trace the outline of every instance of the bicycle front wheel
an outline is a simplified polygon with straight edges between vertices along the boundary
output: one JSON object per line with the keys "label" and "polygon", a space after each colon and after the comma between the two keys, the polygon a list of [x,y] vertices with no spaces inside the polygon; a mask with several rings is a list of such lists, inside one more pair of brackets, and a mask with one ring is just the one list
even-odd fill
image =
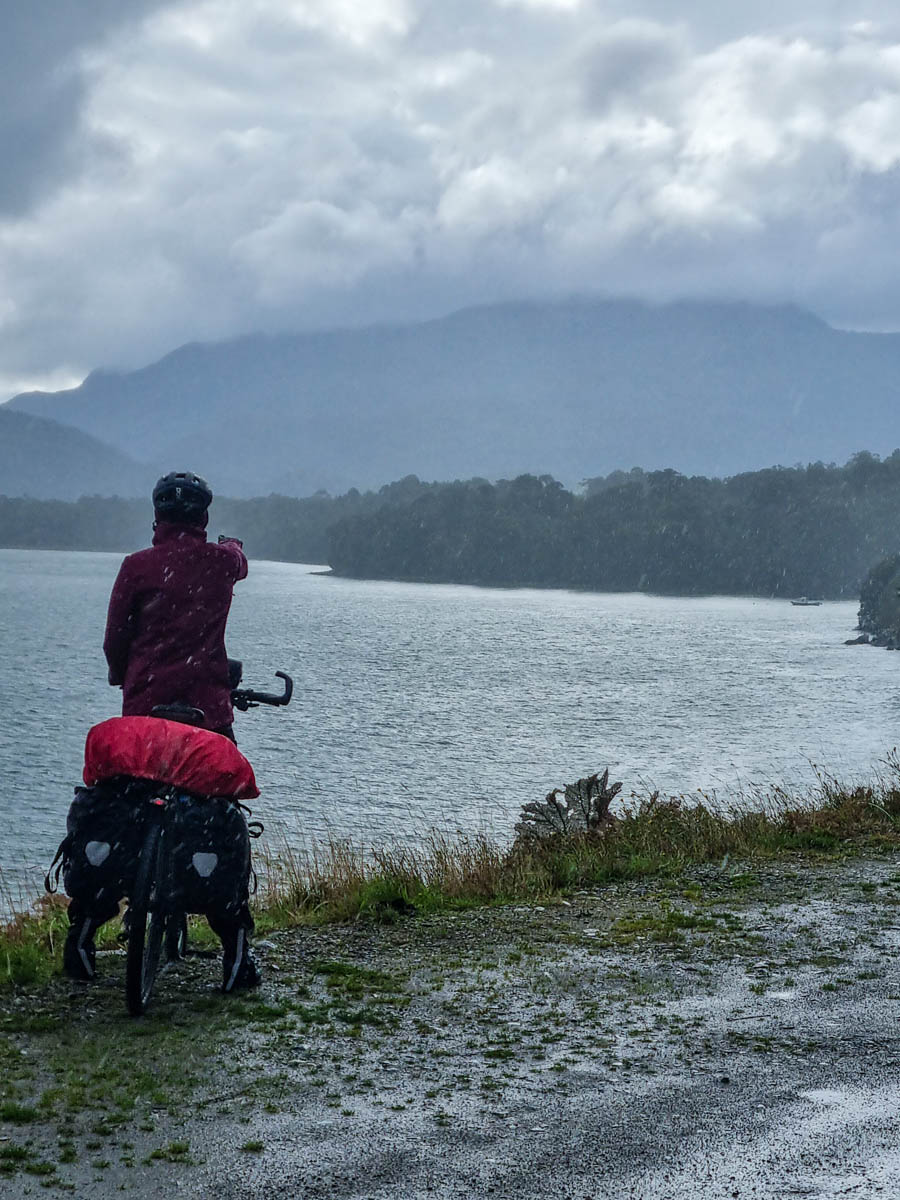
{"label": "bicycle front wheel", "polygon": [[141,852],[129,906],[130,918],[126,970],[126,1000],[129,1013],[137,1017],[145,1012],[157,973],[166,928],[166,914],[164,910],[165,862],[166,849],[163,831],[155,822],[147,831]]}

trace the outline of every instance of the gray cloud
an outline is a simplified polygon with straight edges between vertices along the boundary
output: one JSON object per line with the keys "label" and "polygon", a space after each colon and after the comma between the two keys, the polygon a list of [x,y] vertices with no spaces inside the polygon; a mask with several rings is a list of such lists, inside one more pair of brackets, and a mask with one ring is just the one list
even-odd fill
{"label": "gray cloud", "polygon": [[584,73],[587,100],[590,108],[601,111],[620,98],[630,96],[662,78],[668,78],[679,66],[686,49],[677,31],[647,20],[626,19],[604,28],[585,52],[581,69]]}
{"label": "gray cloud", "polygon": [[[0,100],[0,152],[5,167],[0,177],[0,211],[21,212],[47,183],[63,171],[66,145],[76,120],[83,89],[78,78],[63,78],[36,81],[33,86],[20,88]],[[2,90],[13,91],[8,85]]]}
{"label": "gray cloud", "polygon": [[[506,296],[595,291],[651,296],[713,295],[797,301],[846,324],[900,327],[897,247],[900,243],[900,32],[887,5],[837,3],[683,4],[676,23],[662,0],[366,0],[197,0],[124,6],[89,4],[90,22],[63,21],[43,49],[26,15],[42,6],[16,6],[19,52],[0,96],[18,96],[0,122],[0,149],[7,167],[0,212],[0,359],[8,390],[24,381],[105,364],[138,365],[189,339],[223,337],[252,329],[403,319]],[[117,24],[120,7],[143,19]]]}
{"label": "gray cloud", "polygon": [[73,160],[74,142],[88,85],[79,68],[78,52],[99,37],[107,38],[117,26],[137,21],[142,14],[158,6],[163,0],[130,0],[126,5],[117,0],[92,0],[88,3],[73,3],[69,0],[5,0],[0,7],[0,25],[3,41],[0,83],[0,213],[20,213],[77,165]]}

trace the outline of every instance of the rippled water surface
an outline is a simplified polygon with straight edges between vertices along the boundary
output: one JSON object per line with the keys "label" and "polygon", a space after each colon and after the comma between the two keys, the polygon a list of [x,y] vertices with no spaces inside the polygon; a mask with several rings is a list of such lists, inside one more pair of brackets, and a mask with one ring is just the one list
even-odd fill
{"label": "rippled water surface", "polygon": [[[255,767],[263,794],[255,806],[274,834],[299,845],[328,830],[369,842],[412,837],[426,825],[509,832],[520,804],[580,775],[608,766],[629,790],[660,789],[671,794],[710,788],[725,796],[773,781],[806,788],[815,780],[810,762],[845,777],[869,776],[898,740],[900,654],[843,644],[855,623],[856,605],[845,603],[798,609],[782,601],[714,597],[697,599],[361,582],[325,577],[302,565],[254,562],[249,579],[237,586],[229,629],[229,653],[244,660],[247,686],[274,687],[273,671],[282,667],[295,677],[295,702],[287,709],[237,714],[237,739]],[[31,890],[61,836],[72,787],[79,779],[84,735],[89,725],[116,713],[119,693],[108,687],[101,649],[107,599],[120,559],[111,555],[0,550],[0,867],[8,888]]]}

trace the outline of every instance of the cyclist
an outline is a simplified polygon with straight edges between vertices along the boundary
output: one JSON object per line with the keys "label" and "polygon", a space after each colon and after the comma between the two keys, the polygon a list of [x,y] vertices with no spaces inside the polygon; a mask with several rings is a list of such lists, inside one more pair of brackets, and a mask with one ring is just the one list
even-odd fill
{"label": "cyclist", "polygon": [[212,492],[204,479],[191,473],[172,472],[160,479],[153,490],[154,518],[153,546],[124,559],[111,594],[104,646],[111,685],[123,687],[123,716],[150,715],[154,706],[181,702],[204,711],[206,728],[233,738],[233,718],[224,631],[231,603],[233,585],[247,576],[247,561],[238,539],[224,538],[217,544],[207,543],[206,529]]}
{"label": "cyclist", "polygon": [[[153,490],[154,528],[153,546],[124,558],[110,598],[104,646],[111,685],[123,687],[122,716],[150,716],[156,706],[180,703],[203,711],[205,727],[234,740],[225,629],[235,583],[246,577],[248,568],[240,540],[220,537],[218,545],[207,541],[208,508],[214,496],[206,480],[191,472],[171,472],[160,479]],[[249,851],[246,878],[235,880],[235,896],[218,911],[205,914],[223,944],[223,990],[256,986],[261,976],[248,944],[253,925],[248,903]],[[76,895],[69,905],[70,927],[64,950],[64,968],[72,978],[89,979],[95,975],[94,932],[113,915],[111,897],[104,896],[103,911]]]}

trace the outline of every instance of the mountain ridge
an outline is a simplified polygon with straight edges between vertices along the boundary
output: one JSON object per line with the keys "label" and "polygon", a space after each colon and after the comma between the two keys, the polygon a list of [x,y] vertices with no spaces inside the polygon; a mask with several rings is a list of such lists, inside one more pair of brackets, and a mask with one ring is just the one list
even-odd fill
{"label": "mountain ridge", "polygon": [[125,497],[139,496],[147,491],[152,470],[149,466],[136,462],[113,447],[78,429],[47,418],[0,406],[0,495],[12,497],[29,496],[35,499],[73,500],[85,495],[119,495]]}
{"label": "mountain ridge", "polygon": [[780,463],[844,460],[865,444],[886,453],[900,442],[897,402],[900,373],[900,335],[836,330],[814,314],[792,305],[762,306],[744,302],[684,301],[666,304],[581,297],[552,303],[531,300],[466,308],[417,324],[389,324],[305,333],[245,334],[221,343],[188,342],[135,372],[94,370],[79,387],[58,393],[23,393],[9,402],[13,409],[65,422],[136,458],[206,472],[223,494],[250,495],[275,490],[296,495],[370,487],[410,474],[436,479],[551,474],[568,483],[632,466],[722,476]]}

